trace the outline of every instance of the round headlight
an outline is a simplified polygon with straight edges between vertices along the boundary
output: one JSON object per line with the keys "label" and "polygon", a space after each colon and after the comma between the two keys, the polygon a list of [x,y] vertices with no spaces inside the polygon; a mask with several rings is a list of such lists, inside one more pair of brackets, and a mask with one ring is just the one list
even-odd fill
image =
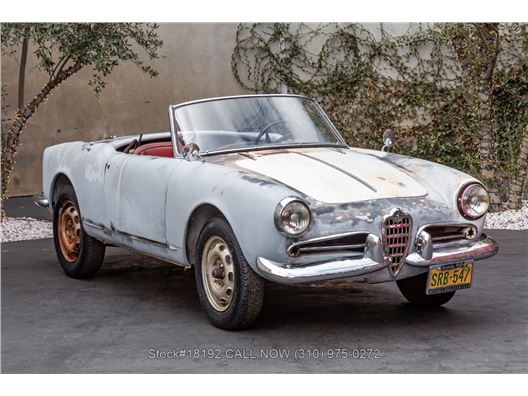
{"label": "round headlight", "polygon": [[483,216],[487,212],[489,205],[489,196],[485,187],[478,183],[472,183],[463,187],[460,191],[458,198],[458,205],[460,213],[466,218],[473,219],[477,219]]}
{"label": "round headlight", "polygon": [[306,204],[297,198],[289,197],[280,201],[275,210],[275,225],[279,231],[285,233],[289,236],[299,236],[305,232],[310,224],[311,216],[310,211]]}

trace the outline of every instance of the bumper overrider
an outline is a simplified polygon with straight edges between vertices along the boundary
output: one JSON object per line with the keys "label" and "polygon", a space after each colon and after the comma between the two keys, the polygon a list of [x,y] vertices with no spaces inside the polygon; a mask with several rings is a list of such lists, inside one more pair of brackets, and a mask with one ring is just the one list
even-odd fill
{"label": "bumper overrider", "polygon": [[42,194],[37,194],[32,197],[33,199],[34,204],[42,208],[46,208],[49,207],[49,200],[41,193]]}
{"label": "bumper overrider", "polygon": [[[354,257],[296,266],[290,264],[278,263],[261,257],[257,258],[257,268],[263,276],[270,280],[280,283],[289,284],[325,281],[345,278],[364,277],[385,270],[387,271],[387,280],[395,279],[395,275],[390,272],[388,268],[391,264],[391,259],[384,255],[382,242],[376,235],[368,234],[364,255],[360,257]],[[498,245],[496,241],[483,234],[475,241],[457,245],[448,246],[430,247],[410,253],[405,260],[405,265],[424,270],[433,265],[448,264],[471,260],[474,261],[484,259],[495,255],[498,251]]]}

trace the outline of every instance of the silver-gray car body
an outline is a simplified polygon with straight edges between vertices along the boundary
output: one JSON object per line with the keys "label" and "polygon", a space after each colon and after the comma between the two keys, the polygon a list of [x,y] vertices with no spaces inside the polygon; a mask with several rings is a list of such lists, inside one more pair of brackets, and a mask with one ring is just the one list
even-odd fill
{"label": "silver-gray car body", "polygon": [[[497,243],[483,233],[485,215],[475,220],[464,217],[458,207],[458,195],[463,186],[479,182],[470,175],[436,163],[387,152],[348,147],[342,142],[334,147],[325,145],[270,147],[264,145],[256,150],[227,150],[223,152],[204,152],[192,158],[182,156],[178,147],[178,129],[172,106],[169,110],[172,131],[121,137],[92,142],[71,142],[49,147],[43,154],[43,195],[37,198],[41,205],[53,208],[56,185],[68,179],[75,191],[84,229],[91,236],[108,244],[126,247],[186,267],[193,265],[195,244],[202,226],[211,215],[221,214],[232,228],[246,260],[257,273],[268,280],[285,284],[346,279],[361,282],[381,282],[406,278],[425,272],[433,265],[454,263],[490,257],[498,251]],[[301,200],[310,208],[311,220],[307,231],[298,237],[287,236],[276,228],[274,216],[278,203],[291,197]],[[409,230],[402,263],[394,267],[384,243],[386,220],[390,215],[409,218]],[[138,139],[146,142],[170,139],[175,150],[174,158],[145,155],[134,155],[119,150]],[[451,238],[431,239],[427,229],[436,226],[440,230],[455,230]],[[340,241],[338,248],[331,241]]]}

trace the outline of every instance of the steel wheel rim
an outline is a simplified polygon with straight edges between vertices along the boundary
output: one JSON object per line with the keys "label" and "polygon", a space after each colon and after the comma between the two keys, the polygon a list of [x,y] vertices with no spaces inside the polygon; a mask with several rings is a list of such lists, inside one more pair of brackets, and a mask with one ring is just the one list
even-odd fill
{"label": "steel wheel rim", "polygon": [[79,255],[81,239],[81,223],[79,214],[73,202],[68,200],[64,202],[59,211],[59,214],[57,230],[59,244],[62,255],[68,262],[72,263],[76,261]]}
{"label": "steel wheel rim", "polygon": [[202,281],[207,298],[212,307],[217,311],[222,312],[228,309],[231,304],[235,290],[235,270],[232,255],[227,244],[221,237],[214,235],[209,238],[205,244],[203,251],[201,267],[202,269]]}

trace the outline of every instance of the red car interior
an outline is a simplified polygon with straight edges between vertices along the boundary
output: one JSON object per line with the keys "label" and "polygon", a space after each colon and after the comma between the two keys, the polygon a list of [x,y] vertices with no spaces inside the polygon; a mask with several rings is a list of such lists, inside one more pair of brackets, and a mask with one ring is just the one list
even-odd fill
{"label": "red car interior", "polygon": [[143,144],[136,148],[133,152],[133,154],[140,155],[146,155],[164,157],[172,158],[174,155],[173,151],[172,142],[156,142],[154,143],[149,143]]}
{"label": "red car interior", "polygon": [[[172,141],[168,141],[164,142],[158,142],[146,143],[142,144],[135,148],[132,154],[140,155],[144,155],[164,157],[173,158],[174,156]],[[184,145],[183,139],[180,133],[178,133],[178,149],[182,152]]]}

